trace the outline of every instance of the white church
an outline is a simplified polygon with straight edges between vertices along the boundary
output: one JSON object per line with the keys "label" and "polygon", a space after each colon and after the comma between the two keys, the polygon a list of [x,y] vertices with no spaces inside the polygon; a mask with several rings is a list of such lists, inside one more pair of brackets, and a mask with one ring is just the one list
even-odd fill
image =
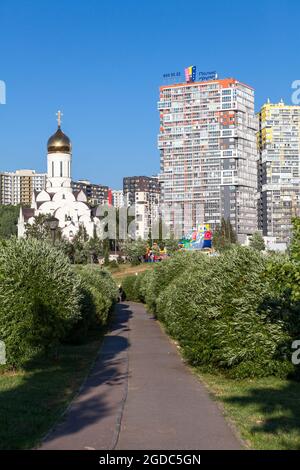
{"label": "white church", "polygon": [[81,224],[84,226],[89,237],[93,237],[95,233],[99,234],[100,228],[100,220],[92,215],[92,211],[88,204],[86,195],[84,191],[74,192],[71,186],[71,177],[72,147],[70,139],[61,131],[61,111],[57,112],[58,120],[58,128],[54,135],[49,138],[47,146],[47,185],[46,189],[39,192],[35,191],[33,194],[31,208],[21,208],[18,223],[18,238],[24,237],[26,232],[26,224],[33,224],[36,216],[43,214],[48,214],[57,219],[59,228],[63,237],[71,241],[79,230]]}

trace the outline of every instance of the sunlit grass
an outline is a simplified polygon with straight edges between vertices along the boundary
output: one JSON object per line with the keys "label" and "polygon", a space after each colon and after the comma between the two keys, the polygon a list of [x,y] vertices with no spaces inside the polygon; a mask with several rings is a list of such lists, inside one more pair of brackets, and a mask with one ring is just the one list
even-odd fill
{"label": "sunlit grass", "polygon": [[61,347],[59,353],[59,359],[55,361],[52,359],[43,357],[35,361],[23,371],[7,372],[0,375],[0,449],[24,449],[31,448],[36,445],[58,419],[76,393],[94,361],[101,343],[102,333],[95,331],[89,341],[81,345],[70,345]]}
{"label": "sunlit grass", "polygon": [[199,372],[199,376],[208,386],[216,400],[222,403],[226,415],[235,425],[240,435],[248,447],[253,449],[288,450],[300,450],[300,383],[271,377],[258,379],[232,380],[220,375]]}

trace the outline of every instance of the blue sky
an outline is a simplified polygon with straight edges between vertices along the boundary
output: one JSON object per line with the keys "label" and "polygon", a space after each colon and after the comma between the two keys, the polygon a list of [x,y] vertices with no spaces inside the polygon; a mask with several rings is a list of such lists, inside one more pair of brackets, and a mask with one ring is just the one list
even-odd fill
{"label": "blue sky", "polygon": [[183,71],[185,66],[196,65],[199,71],[217,70],[220,78],[234,77],[256,88],[256,109],[269,97],[274,103],[282,98],[290,104],[292,80],[300,79],[299,60],[300,41],[299,28],[300,2],[296,0],[224,1],[191,0],[187,2],[172,0],[0,0],[0,79],[7,83],[7,104],[0,106],[0,170],[14,170],[18,168],[31,168],[41,171],[46,171],[46,141],[56,128],[55,113],[59,108],[64,112],[62,129],[71,137],[73,145],[73,179],[84,178],[116,188],[122,188],[122,177],[137,174],[150,175],[159,171],[159,155],[156,145],[159,122],[157,108],[158,92],[164,72]]}

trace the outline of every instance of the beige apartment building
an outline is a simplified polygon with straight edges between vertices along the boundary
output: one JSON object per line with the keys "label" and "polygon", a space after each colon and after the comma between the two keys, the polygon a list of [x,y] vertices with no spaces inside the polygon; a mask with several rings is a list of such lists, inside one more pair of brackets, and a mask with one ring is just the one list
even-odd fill
{"label": "beige apartment building", "polygon": [[23,169],[25,170],[17,170],[14,172],[0,172],[0,204],[7,205],[15,205],[19,204],[26,205],[31,205],[33,190],[40,191],[46,188],[46,181],[47,175],[44,173],[37,173],[33,170]]}

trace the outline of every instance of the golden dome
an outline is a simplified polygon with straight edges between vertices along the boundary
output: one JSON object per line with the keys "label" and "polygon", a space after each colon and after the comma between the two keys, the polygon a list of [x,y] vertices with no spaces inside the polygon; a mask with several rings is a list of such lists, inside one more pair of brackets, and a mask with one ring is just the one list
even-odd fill
{"label": "golden dome", "polygon": [[56,132],[49,139],[47,144],[48,152],[49,153],[71,153],[72,148],[70,139],[63,133],[59,125],[58,128]]}

